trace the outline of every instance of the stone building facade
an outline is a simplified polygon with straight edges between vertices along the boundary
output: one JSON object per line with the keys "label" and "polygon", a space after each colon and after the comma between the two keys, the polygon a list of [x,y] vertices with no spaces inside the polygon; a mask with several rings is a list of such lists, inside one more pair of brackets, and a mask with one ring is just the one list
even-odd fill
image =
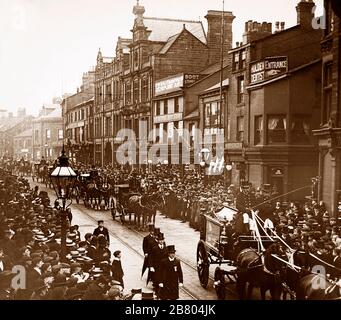
{"label": "stone building facade", "polygon": [[[228,97],[229,123],[225,123],[225,128],[229,127],[230,137],[227,141],[225,149],[234,165],[232,171],[232,182],[237,185],[243,180],[248,180],[257,186],[270,183],[279,194],[285,194],[303,186],[309,187],[311,183],[311,178],[317,175],[318,156],[316,146],[312,137],[312,130],[318,126],[320,109],[320,81],[321,77],[319,45],[322,33],[312,28],[314,2],[310,1],[300,1],[297,6],[297,25],[286,30],[284,23],[276,22],[276,29],[272,32],[272,24],[264,22],[260,23],[252,21],[246,22],[243,41],[229,52],[230,64],[230,76]],[[307,189],[290,195],[290,198],[302,199],[307,194]]]}
{"label": "stone building facade", "polygon": [[320,181],[318,191],[318,199],[324,201],[328,210],[332,215],[341,217],[341,99],[340,95],[341,81],[340,69],[341,65],[340,54],[341,11],[339,1],[329,0],[325,0],[324,3],[326,15],[326,26],[321,43],[322,63],[322,75],[321,79],[322,103],[321,110],[320,125],[313,133],[318,138],[319,152],[319,173]]}
{"label": "stone building facade", "polygon": [[[202,22],[174,19],[150,18],[144,16],[145,8],[140,5],[136,5],[133,10],[135,17],[131,39],[119,38],[117,44],[116,57],[105,58],[100,51],[97,58],[96,74],[95,113],[95,162],[101,164],[107,164],[114,163],[116,148],[122,141],[116,138],[116,134],[121,128],[132,129],[139,143],[148,144],[146,137],[139,137],[140,126],[143,122],[149,132],[153,128],[152,107],[152,101],[154,97],[154,85],[156,81],[181,73],[196,74],[211,64],[217,63],[221,56],[221,35],[223,30],[225,35],[223,45],[226,52],[232,47],[232,24],[234,17],[231,12],[225,12],[224,17],[221,11],[208,11],[206,18],[208,22],[208,32],[206,36]],[[221,22],[224,21],[223,29]],[[142,158],[146,157],[145,153]]]}

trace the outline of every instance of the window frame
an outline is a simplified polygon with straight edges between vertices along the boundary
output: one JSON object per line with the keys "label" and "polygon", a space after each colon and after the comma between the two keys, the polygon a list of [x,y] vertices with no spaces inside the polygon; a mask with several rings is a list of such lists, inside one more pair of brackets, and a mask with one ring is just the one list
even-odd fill
{"label": "window frame", "polygon": [[[254,144],[255,146],[264,144],[263,143],[263,139],[264,125],[264,119],[263,115],[255,115],[254,120]],[[258,140],[257,138],[258,136]]]}
{"label": "window frame", "polygon": [[[290,130],[290,136],[291,144],[298,145],[309,145],[311,144],[312,132],[312,127],[311,123],[312,119],[311,115],[307,114],[294,114],[292,116]],[[298,129],[293,127],[297,120],[300,120],[302,124],[301,128]],[[305,124],[309,127],[305,128],[304,129]],[[308,135],[306,131],[306,129],[308,131]]]}
{"label": "window frame", "polygon": [[237,116],[236,122],[237,126],[236,135],[236,141],[238,142],[242,142],[244,141],[245,125],[245,120],[244,116]]}
{"label": "window frame", "polygon": [[241,104],[245,103],[245,79],[244,75],[241,75],[237,77],[237,104]]}
{"label": "window frame", "polygon": [[46,139],[49,140],[51,139],[51,129],[46,129],[45,134]]}
{"label": "window frame", "polygon": [[[285,114],[271,114],[267,115],[267,123],[266,121],[267,128],[266,135],[267,139],[267,143],[268,145],[287,144],[288,142],[288,134],[287,115]],[[270,122],[271,119],[275,119],[276,117],[283,121],[282,124],[283,122],[284,129],[271,129],[269,128]],[[280,132],[284,132],[284,140],[282,141],[270,141],[270,137],[277,132],[277,134]],[[272,132],[272,134],[270,134],[270,129]]]}
{"label": "window frame", "polygon": [[331,114],[333,93],[333,61],[329,61],[324,64],[323,69],[323,85],[322,83],[323,91],[323,98],[322,113],[321,117],[322,121],[322,125],[328,123]]}

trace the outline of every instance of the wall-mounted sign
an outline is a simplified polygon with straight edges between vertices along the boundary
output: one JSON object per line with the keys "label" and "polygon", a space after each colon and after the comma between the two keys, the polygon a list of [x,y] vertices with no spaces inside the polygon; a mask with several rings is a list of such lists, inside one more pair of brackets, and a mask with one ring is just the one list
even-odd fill
{"label": "wall-mounted sign", "polygon": [[179,75],[181,76],[171,77],[173,78],[168,78],[164,80],[157,81],[155,84],[155,95],[159,95],[171,90],[179,88],[179,89],[183,86],[184,80],[184,75]]}
{"label": "wall-mounted sign", "polygon": [[191,74],[184,74],[184,85],[185,87],[190,85],[198,81],[207,75]]}
{"label": "wall-mounted sign", "polygon": [[288,57],[270,57],[260,61],[252,63],[250,67],[250,84],[255,84],[280,76],[288,71]]}
{"label": "wall-mounted sign", "polygon": [[205,75],[194,74],[190,74],[184,73],[186,74],[183,74],[161,80],[155,82],[155,94],[156,96],[164,94],[190,85],[196,82],[205,76]]}

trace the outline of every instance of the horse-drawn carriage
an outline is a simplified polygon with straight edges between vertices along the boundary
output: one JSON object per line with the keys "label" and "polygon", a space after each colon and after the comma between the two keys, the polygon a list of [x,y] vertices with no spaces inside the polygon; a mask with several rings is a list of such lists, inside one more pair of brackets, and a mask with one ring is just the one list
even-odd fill
{"label": "horse-drawn carriage", "polygon": [[33,163],[32,168],[32,180],[35,181],[43,183],[47,186],[45,187],[50,186],[51,188],[50,178],[50,174],[52,171],[54,167],[40,162],[35,162],[37,163]]}
{"label": "horse-drawn carriage", "polygon": [[201,221],[200,240],[197,247],[197,270],[200,283],[202,287],[207,288],[209,281],[209,271],[210,265],[217,265],[214,274],[214,286],[219,299],[224,299],[226,294],[226,284],[238,282],[238,277],[243,270],[237,263],[239,255],[247,250],[252,250],[260,256],[262,252],[274,243],[274,239],[266,235],[262,235],[257,232],[245,235],[236,232],[234,221],[238,213],[236,209],[231,207],[226,206],[220,211],[213,215],[201,214]]}
{"label": "horse-drawn carriage", "polygon": [[[251,211],[248,223],[251,227],[248,233],[244,234],[237,232],[236,222],[241,216],[244,220],[246,214],[242,214],[233,208],[227,207],[213,216],[205,214],[201,215],[202,222],[200,240],[197,247],[197,269],[200,282],[203,287],[207,288],[209,280],[209,265],[217,265],[214,274],[214,286],[219,299],[225,299],[227,283],[234,283],[240,299],[246,298],[250,298],[254,287],[260,288],[261,299],[266,299],[266,292],[270,291],[272,299],[286,299],[287,294],[296,299],[316,299],[320,300],[331,299],[341,299],[341,283],[330,278],[329,273],[341,275],[341,271],[310,252],[291,248],[276,232],[273,228],[267,229],[267,223],[261,217],[258,212]],[[334,272],[319,272],[328,269]]]}

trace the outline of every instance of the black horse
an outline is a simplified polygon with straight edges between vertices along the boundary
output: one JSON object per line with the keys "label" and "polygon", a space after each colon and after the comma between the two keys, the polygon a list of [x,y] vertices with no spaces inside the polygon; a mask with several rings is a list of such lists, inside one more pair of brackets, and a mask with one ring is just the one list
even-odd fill
{"label": "black horse", "polygon": [[270,291],[272,300],[279,300],[281,296],[283,288],[282,287],[282,276],[283,264],[273,256],[276,255],[284,259],[286,258],[283,250],[280,244],[274,243],[268,247],[264,253],[259,253],[254,249],[251,248],[242,250],[237,256],[236,261],[238,275],[236,285],[237,291],[241,300],[245,299],[245,292],[247,287],[247,294],[246,299],[250,299],[254,288],[260,288],[261,297],[262,301],[266,299],[266,292]]}

